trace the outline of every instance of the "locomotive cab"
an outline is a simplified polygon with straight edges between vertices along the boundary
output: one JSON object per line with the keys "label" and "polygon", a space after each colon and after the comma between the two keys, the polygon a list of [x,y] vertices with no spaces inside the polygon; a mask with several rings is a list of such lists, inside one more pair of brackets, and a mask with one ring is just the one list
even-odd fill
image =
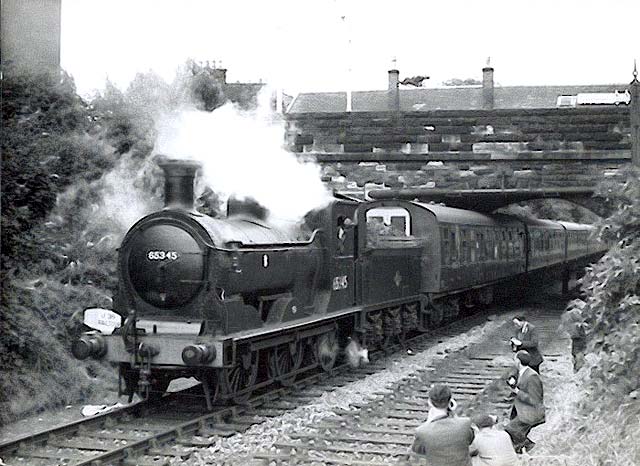
{"label": "locomotive cab", "polygon": [[425,242],[420,226],[414,219],[415,209],[410,203],[399,201],[380,201],[363,205],[358,212],[358,223],[359,227],[358,246],[359,289],[358,300],[364,304],[378,303],[394,299],[419,295],[421,280],[421,257]]}

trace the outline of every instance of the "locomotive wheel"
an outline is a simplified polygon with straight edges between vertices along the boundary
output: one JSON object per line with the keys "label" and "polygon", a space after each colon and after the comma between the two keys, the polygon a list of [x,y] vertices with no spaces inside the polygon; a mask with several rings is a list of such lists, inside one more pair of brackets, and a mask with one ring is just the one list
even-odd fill
{"label": "locomotive wheel", "polygon": [[224,393],[230,396],[235,403],[243,403],[247,401],[251,394],[251,387],[255,384],[258,373],[258,354],[255,350],[254,352],[248,352],[239,356],[239,361],[234,367],[221,369],[221,382]]}
{"label": "locomotive wheel", "polygon": [[303,356],[303,360],[302,365],[305,367],[309,367],[314,366],[317,364],[316,337],[309,337],[302,340]]}
{"label": "locomotive wheel", "polygon": [[329,372],[333,367],[337,359],[339,348],[335,331],[331,331],[320,336],[316,341],[316,354],[318,363],[324,371]]}
{"label": "locomotive wheel", "polygon": [[272,349],[269,354],[269,377],[276,379],[284,386],[291,386],[295,380],[296,376],[295,374],[288,376],[286,375],[299,369],[302,363],[304,355],[304,349],[301,342],[293,342],[280,345]]}

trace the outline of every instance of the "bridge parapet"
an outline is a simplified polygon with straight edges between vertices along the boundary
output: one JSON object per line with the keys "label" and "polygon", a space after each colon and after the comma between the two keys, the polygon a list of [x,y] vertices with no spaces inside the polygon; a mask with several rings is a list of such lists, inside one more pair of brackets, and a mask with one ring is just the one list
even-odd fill
{"label": "bridge parapet", "polygon": [[619,169],[631,162],[631,128],[629,106],[595,106],[579,108],[469,110],[456,110],[419,112],[401,112],[298,114],[287,114],[287,137],[289,148],[303,159],[314,159],[322,165],[326,181],[337,190],[360,191],[368,183],[395,188],[429,188],[454,190],[473,189],[532,189],[566,187],[582,188],[593,187],[602,179],[617,176]]}

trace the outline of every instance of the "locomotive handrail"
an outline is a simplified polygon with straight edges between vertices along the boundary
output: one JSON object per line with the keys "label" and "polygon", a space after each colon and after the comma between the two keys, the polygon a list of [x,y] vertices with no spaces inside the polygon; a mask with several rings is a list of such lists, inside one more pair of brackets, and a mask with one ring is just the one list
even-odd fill
{"label": "locomotive handrail", "polygon": [[208,244],[206,245],[214,249],[226,252],[237,252],[241,247],[243,251],[262,250],[270,247],[277,246],[277,248],[272,248],[272,250],[278,250],[285,249],[292,246],[304,246],[312,244],[316,240],[316,236],[324,229],[314,229],[309,240],[303,241],[286,242],[276,243],[266,243],[258,245],[254,244],[246,246],[240,241],[234,241],[234,244],[239,244],[239,248],[227,248]]}

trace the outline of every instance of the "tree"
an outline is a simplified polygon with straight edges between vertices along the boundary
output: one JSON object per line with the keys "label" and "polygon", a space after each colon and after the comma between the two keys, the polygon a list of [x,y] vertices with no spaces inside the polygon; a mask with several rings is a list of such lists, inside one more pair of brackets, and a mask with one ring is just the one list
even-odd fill
{"label": "tree", "polygon": [[108,150],[104,151],[102,143],[90,134],[93,124],[93,115],[90,108],[76,93],[72,78],[65,73],[19,74],[12,73],[3,81],[2,98],[2,120],[3,134],[1,145],[3,159],[2,168],[2,248],[3,262],[2,266],[5,270],[12,265],[18,250],[29,247],[24,235],[45,218],[55,203],[57,194],[67,187],[79,174],[90,179],[97,176],[95,166],[101,172],[113,163]]}

